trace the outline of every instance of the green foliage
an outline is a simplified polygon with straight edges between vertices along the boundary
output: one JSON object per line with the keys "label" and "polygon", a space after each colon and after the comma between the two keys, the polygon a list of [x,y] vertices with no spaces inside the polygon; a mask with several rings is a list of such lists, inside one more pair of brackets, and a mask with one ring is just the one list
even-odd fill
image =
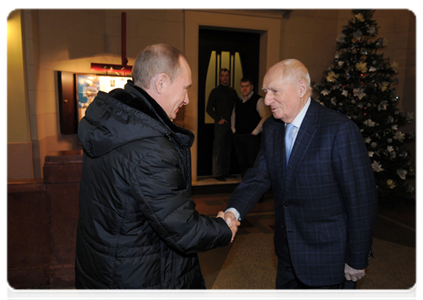
{"label": "green foliage", "polygon": [[398,198],[407,192],[412,193],[415,189],[405,180],[415,175],[415,170],[410,161],[410,156],[404,145],[414,139],[414,134],[400,132],[400,127],[413,120],[413,114],[408,114],[397,108],[399,99],[396,95],[395,86],[399,80],[394,78],[398,72],[398,66],[395,62],[391,63],[389,58],[377,53],[378,49],[386,47],[388,42],[386,38],[377,38],[379,26],[372,18],[374,11],[368,10],[353,10],[354,16],[343,29],[337,40],[335,58],[319,84],[314,84],[317,99],[324,105],[344,114],[357,124],[361,131],[371,160],[378,188],[380,200]]}

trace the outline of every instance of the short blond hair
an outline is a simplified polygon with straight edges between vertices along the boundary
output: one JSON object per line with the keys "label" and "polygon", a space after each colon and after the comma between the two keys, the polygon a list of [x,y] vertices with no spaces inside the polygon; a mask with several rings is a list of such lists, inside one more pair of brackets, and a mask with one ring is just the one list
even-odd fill
{"label": "short blond hair", "polygon": [[150,83],[153,78],[160,73],[164,73],[169,76],[171,83],[179,75],[181,68],[179,59],[180,57],[185,58],[181,51],[174,47],[166,44],[154,44],[146,47],[137,57],[134,64],[132,72],[132,77],[134,84],[142,88],[146,89],[150,88]]}

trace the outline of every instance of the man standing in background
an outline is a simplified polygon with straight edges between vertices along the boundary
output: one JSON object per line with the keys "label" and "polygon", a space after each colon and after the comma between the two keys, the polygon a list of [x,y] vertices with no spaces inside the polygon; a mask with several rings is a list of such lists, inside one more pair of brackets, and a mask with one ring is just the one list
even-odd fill
{"label": "man standing in background", "polygon": [[226,181],[225,177],[229,177],[230,159],[232,144],[231,117],[235,102],[238,98],[237,93],[234,89],[229,86],[230,80],[230,71],[227,69],[221,69],[219,73],[219,85],[210,92],[206,111],[215,121],[214,132],[212,169],[213,177],[220,181]]}
{"label": "man standing in background", "polygon": [[269,108],[264,103],[264,98],[253,92],[254,86],[251,79],[247,77],[242,78],[240,83],[241,91],[241,97],[236,101],[232,116],[231,125],[232,123],[232,131],[234,134],[234,144],[242,178],[244,176],[247,170],[253,166],[260,148],[262,127],[265,120],[272,114]]}

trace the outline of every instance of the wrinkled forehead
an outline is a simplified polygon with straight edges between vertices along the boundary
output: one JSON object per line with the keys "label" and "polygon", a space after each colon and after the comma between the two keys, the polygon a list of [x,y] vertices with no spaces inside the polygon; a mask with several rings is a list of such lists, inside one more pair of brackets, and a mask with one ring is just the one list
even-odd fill
{"label": "wrinkled forehead", "polygon": [[285,82],[285,78],[284,78],[282,69],[280,68],[273,68],[269,69],[265,76],[263,80],[263,87],[265,88],[271,86],[281,85]]}

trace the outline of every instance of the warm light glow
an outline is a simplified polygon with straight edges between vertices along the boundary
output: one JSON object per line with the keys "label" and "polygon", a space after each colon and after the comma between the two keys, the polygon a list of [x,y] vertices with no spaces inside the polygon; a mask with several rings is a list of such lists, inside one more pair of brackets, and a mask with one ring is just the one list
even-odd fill
{"label": "warm light glow", "polygon": [[132,66],[126,66],[109,64],[91,63],[91,71],[100,72],[106,72],[106,74],[121,75],[128,75],[132,73]]}
{"label": "warm light glow", "polygon": [[[239,52],[232,54],[228,51],[223,51],[219,53],[216,51],[212,51],[210,55],[209,63],[207,69],[205,95],[205,106],[206,108],[210,92],[219,84],[219,71],[224,68],[230,69],[231,74],[230,81],[229,85],[235,89],[239,95],[241,94],[240,87],[240,81],[243,75],[241,60]],[[214,119],[209,116],[205,111],[205,124],[214,124]]]}
{"label": "warm light glow", "polygon": [[22,36],[21,17],[21,11],[15,10],[8,15],[7,24],[7,105],[7,139],[8,143],[26,143],[30,140],[29,121],[27,117],[29,113],[28,110],[29,109],[27,95],[23,84],[25,81],[25,64],[24,60]]}
{"label": "warm light glow", "polygon": [[7,37],[9,33],[10,29],[9,28],[10,24],[9,26],[9,21],[6,20],[4,23],[4,36],[6,40],[7,43]]}
{"label": "warm light glow", "polygon": [[[215,69],[217,57],[216,52],[217,51],[212,51],[210,56],[209,63],[207,70],[206,80],[205,97],[205,107],[207,107],[208,99],[208,97],[211,91],[215,86],[215,82],[213,79],[219,80],[216,76],[216,67]],[[205,123],[208,124],[212,124],[214,123],[214,119],[207,114],[205,110],[204,112],[205,116]]]}
{"label": "warm light glow", "polygon": [[224,51],[222,51],[221,54],[221,67],[220,69],[226,68],[230,70],[231,70],[230,63],[230,52]]}
{"label": "warm light glow", "polygon": [[239,95],[241,94],[240,83],[241,80],[243,76],[243,72],[242,67],[241,60],[239,52],[236,52],[235,54],[234,65],[235,63],[234,70],[234,83],[235,81],[234,87],[238,94]]}

